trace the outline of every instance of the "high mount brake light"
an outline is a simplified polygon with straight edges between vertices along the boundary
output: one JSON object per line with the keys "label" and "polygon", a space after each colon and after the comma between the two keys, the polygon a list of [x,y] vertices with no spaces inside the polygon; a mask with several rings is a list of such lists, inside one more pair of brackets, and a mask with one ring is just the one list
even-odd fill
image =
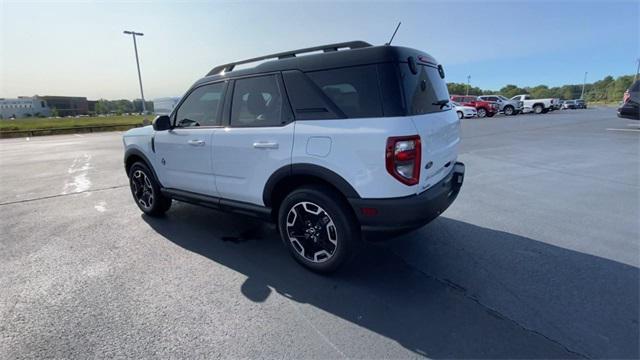
{"label": "high mount brake light", "polygon": [[386,157],[386,168],[389,174],[404,184],[411,186],[419,183],[421,162],[421,142],[419,134],[414,136],[389,137],[387,141],[385,159]]}

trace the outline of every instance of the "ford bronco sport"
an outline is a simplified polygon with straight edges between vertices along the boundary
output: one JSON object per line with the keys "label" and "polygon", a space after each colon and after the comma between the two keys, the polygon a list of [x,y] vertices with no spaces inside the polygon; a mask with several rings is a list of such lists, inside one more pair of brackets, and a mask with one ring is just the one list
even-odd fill
{"label": "ford bronco sport", "polygon": [[[176,200],[263,218],[275,222],[284,243],[298,262],[314,271],[332,272],[351,255],[364,234],[371,232],[397,233],[419,228],[443,213],[455,199],[463,183],[464,164],[457,162],[460,123],[450,104],[443,69],[434,58],[421,51],[397,46],[373,46],[360,40],[275,54],[217,66],[187,91],[170,115],[158,116],[150,126],[129,130],[124,135],[125,167],[134,201],[144,213],[154,217],[165,213]],[[236,65],[264,61],[253,68],[236,70]]]}

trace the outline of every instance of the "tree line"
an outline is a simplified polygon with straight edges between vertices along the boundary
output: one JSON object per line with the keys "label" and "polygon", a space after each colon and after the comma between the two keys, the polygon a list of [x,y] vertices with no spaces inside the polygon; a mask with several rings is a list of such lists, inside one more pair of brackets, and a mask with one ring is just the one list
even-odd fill
{"label": "tree line", "polygon": [[[115,114],[120,115],[124,113],[140,113],[143,111],[141,99],[136,99],[132,101],[124,99],[114,100],[98,99],[95,105],[95,110],[94,110],[96,114]],[[149,101],[145,101],[147,112],[154,112],[153,102]]]}
{"label": "tree line", "polygon": [[[566,100],[573,99],[579,99],[582,92],[582,84],[577,84],[565,85],[557,87],[549,87],[545,85],[540,85],[533,87],[525,87],[521,88],[513,84],[509,84],[497,91],[493,90],[485,90],[478,87],[469,86],[469,95],[488,95],[499,94],[509,98],[521,94],[528,94],[535,98],[558,98]],[[585,100],[590,101],[621,102],[624,92],[633,84],[634,75],[625,75],[614,78],[611,76],[607,76],[603,79],[592,83],[585,84]],[[448,89],[450,94],[458,94],[463,95],[467,93],[467,84],[461,83],[447,83]]]}

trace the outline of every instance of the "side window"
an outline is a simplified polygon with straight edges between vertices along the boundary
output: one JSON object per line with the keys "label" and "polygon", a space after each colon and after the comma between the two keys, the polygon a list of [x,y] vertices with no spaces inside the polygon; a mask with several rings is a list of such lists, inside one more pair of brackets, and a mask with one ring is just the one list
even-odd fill
{"label": "side window", "polygon": [[199,126],[221,126],[220,109],[222,105],[223,94],[225,89],[226,83],[214,83],[216,84],[205,85],[198,88],[191,92],[180,106],[176,112],[175,126],[181,128]]}
{"label": "side window", "polygon": [[284,101],[282,91],[278,79],[274,74],[267,76],[263,76],[240,79],[236,80],[233,93],[231,113],[231,121],[230,125],[234,127],[256,127],[279,126],[287,121],[286,112],[284,108]]}
{"label": "side window", "polygon": [[378,117],[383,116],[382,104],[379,93],[378,82],[377,69],[375,65],[368,65],[329,70],[316,71],[306,73],[309,77],[340,110],[349,118]]}

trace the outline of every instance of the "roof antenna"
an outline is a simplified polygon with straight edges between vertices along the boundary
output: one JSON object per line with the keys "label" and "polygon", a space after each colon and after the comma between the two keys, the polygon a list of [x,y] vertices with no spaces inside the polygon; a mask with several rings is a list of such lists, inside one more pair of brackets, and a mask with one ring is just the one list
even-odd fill
{"label": "roof antenna", "polygon": [[401,24],[401,22],[399,22],[393,33],[392,37],[390,38],[389,43],[388,41],[385,45],[389,46],[393,40]]}

